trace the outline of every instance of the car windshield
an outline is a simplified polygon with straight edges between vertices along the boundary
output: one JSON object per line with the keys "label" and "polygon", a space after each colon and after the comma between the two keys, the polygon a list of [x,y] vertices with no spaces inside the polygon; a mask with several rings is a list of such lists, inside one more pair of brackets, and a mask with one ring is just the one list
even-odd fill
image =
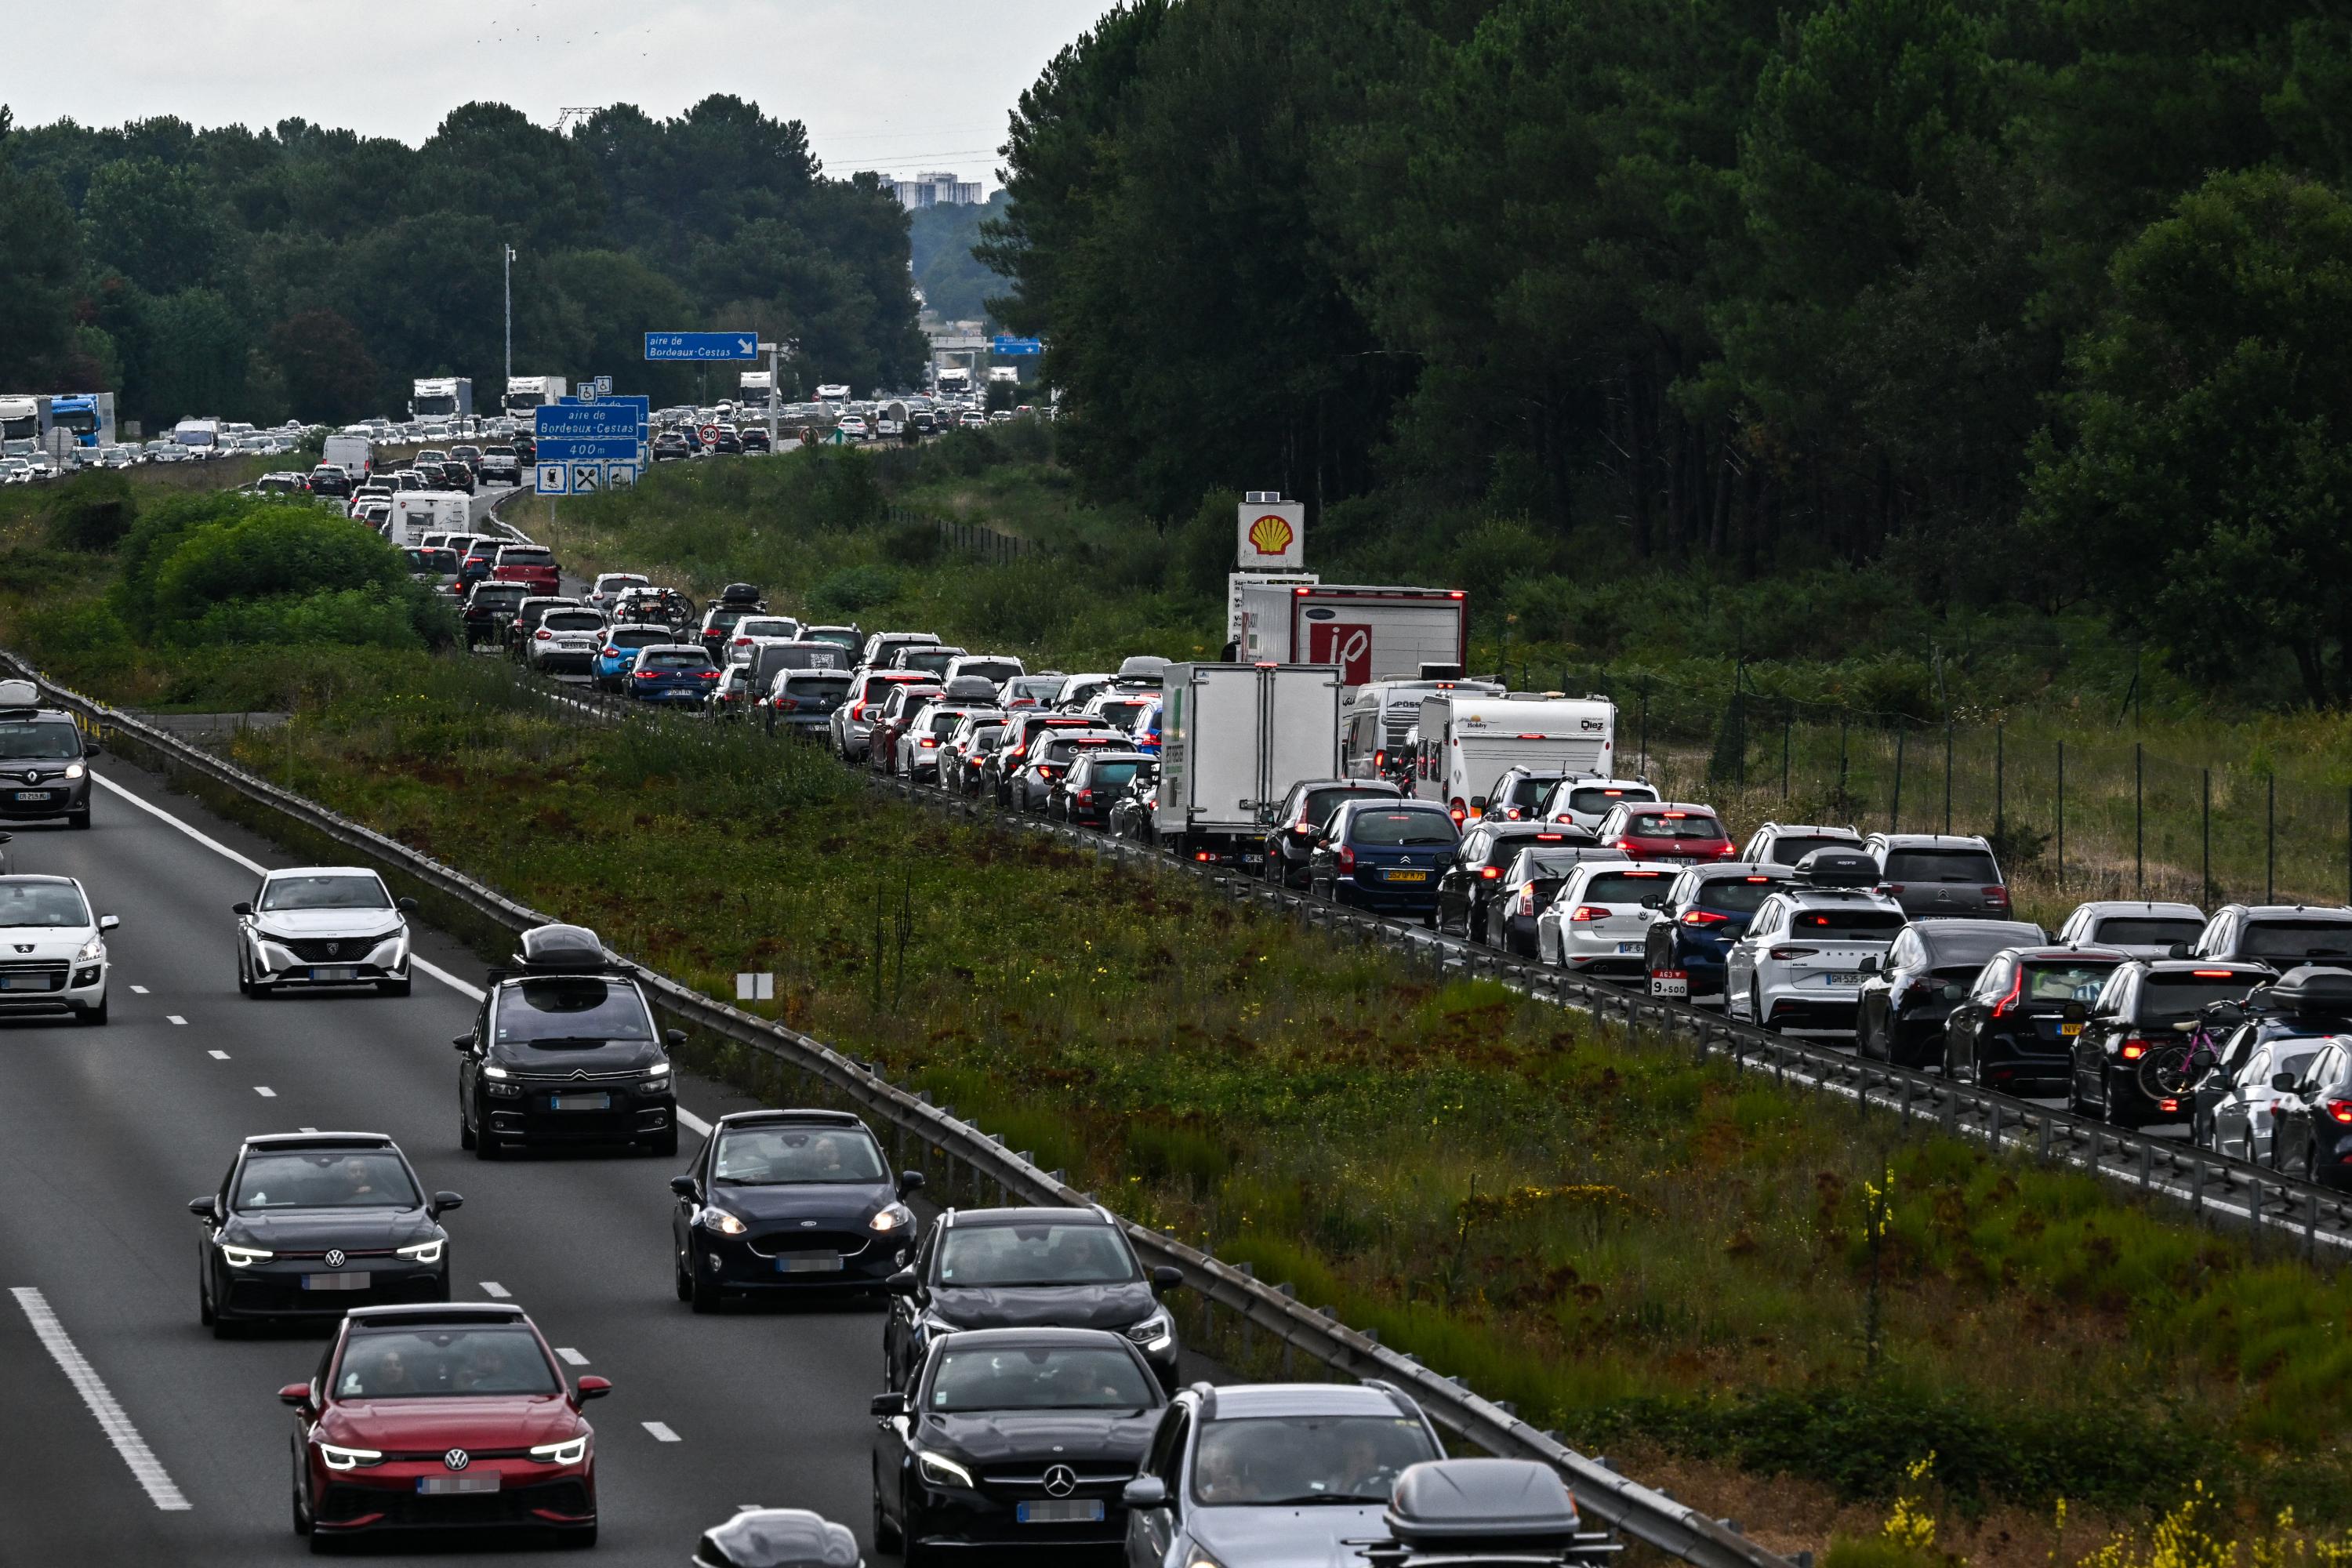
{"label": "car windshield", "polygon": [[2242,945],[2243,956],[2263,960],[2327,959],[2352,956],[2352,922],[2312,920],[2249,921]]}
{"label": "car windshield", "polygon": [[69,882],[6,880],[0,882],[0,927],[84,927],[91,924],[86,902],[79,889]]}
{"label": "car windshield", "polygon": [[2246,1087],[2259,1093],[2270,1092],[2270,1079],[2279,1074],[2293,1074],[2298,1078],[2328,1042],[2321,1040],[2283,1042],[2274,1047],[2270,1062],[2258,1079],[2245,1079]]}
{"label": "car windshield", "polygon": [[1889,850],[1885,872],[1889,880],[1900,882],[1992,885],[2000,880],[1998,869],[1990,854],[1983,849],[1900,848]]}
{"label": "car windshield", "polygon": [[700,670],[713,668],[709,656],[701,651],[665,650],[657,652],[646,652],[640,655],[637,668],[647,670]]}
{"label": "car windshield", "polygon": [[1858,908],[1854,909],[1801,909],[1791,915],[1790,929],[1793,935],[1828,941],[1888,942],[1908,922],[1900,910]]}
{"label": "car windshield", "polygon": [[333,1397],[342,1400],[513,1395],[553,1396],[563,1387],[534,1332],[520,1325],[435,1326],[399,1331],[369,1330],[354,1332],[346,1346],[334,1380]]}
{"label": "car windshield", "polygon": [[887,1180],[884,1159],[869,1133],[856,1128],[755,1127],[724,1130],[713,1155],[713,1180],[740,1184],[874,1184]]}
{"label": "car windshield", "polygon": [[554,562],[551,552],[544,549],[507,546],[499,552],[498,564],[502,567],[519,565],[551,565]]}
{"label": "car windshield", "polygon": [[1824,847],[1857,848],[1857,841],[1850,837],[1829,836],[1787,835],[1774,837],[1769,847],[1769,864],[1794,866],[1809,854]]}
{"label": "car windshield", "polygon": [[1400,846],[1452,845],[1459,837],[1448,815],[1438,811],[1409,811],[1369,810],[1354,813],[1347,832],[1350,843],[1375,847]]}
{"label": "car windshield", "polygon": [[960,676],[979,678],[998,685],[1021,674],[1021,668],[1017,661],[967,658],[961,661],[958,672]]}
{"label": "car windshield", "polygon": [[1083,1410],[1148,1409],[1157,1403],[1146,1375],[1131,1355],[1116,1348],[1047,1346],[944,1351],[933,1375],[922,1408],[935,1413],[1074,1409]]}
{"label": "car windshield", "polygon": [[1300,816],[1307,824],[1317,827],[1325,826],[1338,806],[1349,800],[1369,795],[1388,797],[1389,791],[1334,787],[1307,791],[1301,806]]}
{"label": "car windshield", "polygon": [[1646,900],[1663,898],[1670,884],[1671,877],[1669,873],[1643,870],[1614,870],[1593,873],[1586,882],[1580,897],[1582,902],[1600,904],[1639,905]]}
{"label": "car windshield", "polygon": [[1625,832],[1633,837],[1678,839],[1719,839],[1725,837],[1719,823],[1710,815],[1704,813],[1650,812],[1635,814],[1629,819]]}
{"label": "car windshield", "polygon": [[2188,1017],[2212,1002],[2242,1000],[2250,990],[2268,977],[2218,969],[2201,972],[2191,970],[2154,972],[2147,975],[2141,988],[2138,1010],[2143,1024],[2158,1024]]}
{"label": "car windshield", "polygon": [[1727,913],[1752,913],[1759,907],[1764,897],[1777,886],[1786,885],[1765,878],[1732,877],[1708,879],[1702,884],[1692,902],[1697,907]]}
{"label": "car windshield", "polygon": [[2194,919],[2137,916],[2107,917],[2097,921],[2091,940],[2101,945],[2162,946],[2194,942],[2202,930],[2202,922]]}
{"label": "car windshield", "polygon": [[77,726],[65,721],[0,721],[0,759],[62,760],[79,758],[82,750]]}
{"label": "car windshield", "polygon": [[259,906],[262,910],[388,910],[394,905],[381,880],[370,874],[286,875],[271,879],[266,885]]}
{"label": "car windshield", "polygon": [[2117,964],[2090,961],[2071,960],[2060,962],[2033,962],[2024,964],[2021,999],[2038,1002],[2094,1001]]}
{"label": "car windshield", "polygon": [[1192,1483],[1195,1501],[1211,1506],[1290,1506],[1322,1503],[1381,1503],[1388,1501],[1399,1473],[1412,1464],[1441,1458],[1420,1424],[1402,1415],[1269,1416],[1211,1421],[1201,1428]]}
{"label": "car windshield", "polygon": [[613,632],[608,638],[608,645],[620,648],[633,650],[666,643],[671,635],[667,627],[632,630],[625,629]]}
{"label": "car windshield", "polygon": [[847,693],[850,679],[845,675],[794,675],[787,678],[785,688],[787,693],[799,698],[820,699],[837,701]]}
{"label": "car windshield", "polygon": [[1018,1288],[1132,1282],[1139,1278],[1135,1260],[1118,1232],[1109,1225],[1050,1223],[962,1226],[944,1230],[940,1241],[939,1277],[941,1283],[960,1288]]}
{"label": "car windshield", "polygon": [[609,1041],[641,1041],[655,1038],[646,1005],[633,984],[599,976],[566,976],[523,980],[501,989],[496,1020],[496,1039],[509,1043],[556,1042],[594,1044]]}
{"label": "car windshield", "polygon": [[233,1206],[239,1210],[315,1208],[418,1208],[424,1204],[400,1157],[384,1150],[313,1150],[255,1152],[247,1158],[240,1171]]}
{"label": "car windshield", "polygon": [[1610,786],[1577,786],[1569,793],[1568,805],[1572,811],[1586,815],[1603,815],[1613,805],[1628,801],[1656,800],[1655,792],[1645,788]]}
{"label": "car windshield", "polygon": [[934,676],[943,675],[947,666],[957,655],[947,651],[924,648],[909,648],[902,651],[898,660],[898,668],[906,670],[925,672]]}

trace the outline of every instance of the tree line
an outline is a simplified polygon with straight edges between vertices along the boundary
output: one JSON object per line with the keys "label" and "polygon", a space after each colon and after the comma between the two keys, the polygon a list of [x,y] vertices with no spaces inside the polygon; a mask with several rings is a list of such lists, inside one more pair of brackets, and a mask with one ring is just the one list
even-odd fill
{"label": "tree line", "polygon": [[505,374],[503,247],[513,245],[514,374],[607,374],[661,403],[731,395],[734,366],[709,372],[643,362],[642,332],[667,328],[751,329],[800,342],[805,379],[892,384],[917,377],[925,356],[908,283],[907,218],[875,176],[825,177],[798,121],[774,120],[743,100],[714,95],[671,121],[616,104],[560,135],[497,102],[456,108],[420,147],[289,119],[269,129],[196,129],[173,117],[96,129],[70,122],[15,129],[0,108],[0,392],[116,390],[121,415],[155,426],[186,415],[333,422],[404,410],[414,377],[471,375],[478,408],[497,406]]}
{"label": "tree line", "polygon": [[2262,0],[1124,0],[1051,63],[1018,102],[1006,151],[1009,204],[979,248],[1004,282],[996,315],[1050,342],[1044,374],[1065,392],[1066,449],[1094,488],[1180,521],[1213,493],[1278,486],[1313,504],[1319,537],[1364,559],[1413,562],[1498,519],[1526,527],[1546,571],[1700,566],[1749,580],[1800,564],[1871,563],[1937,601],[2092,607],[2195,675],[2276,671],[2282,689],[2317,705],[2351,702],[2352,307],[2352,23],[2333,10]]}

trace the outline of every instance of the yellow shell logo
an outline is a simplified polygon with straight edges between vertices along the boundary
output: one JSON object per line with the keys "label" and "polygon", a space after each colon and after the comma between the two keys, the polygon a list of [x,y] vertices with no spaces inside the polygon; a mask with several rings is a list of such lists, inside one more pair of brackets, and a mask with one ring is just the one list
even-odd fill
{"label": "yellow shell logo", "polygon": [[1264,514],[1254,521],[1248,531],[1247,537],[1254,549],[1264,555],[1281,555],[1288,550],[1294,539],[1294,531],[1286,519],[1277,514]]}

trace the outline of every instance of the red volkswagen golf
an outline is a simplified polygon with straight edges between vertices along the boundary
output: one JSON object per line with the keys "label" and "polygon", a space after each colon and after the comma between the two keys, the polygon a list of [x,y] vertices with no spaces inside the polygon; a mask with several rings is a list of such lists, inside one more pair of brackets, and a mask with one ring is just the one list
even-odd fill
{"label": "red volkswagen golf", "polygon": [[583,1403],[611,1391],[606,1379],[585,1375],[571,1389],[544,1340],[520,1307],[488,1304],[370,1307],[350,1311],[310,1383],[287,1385],[278,1397],[295,1410],[292,1527],[318,1550],[330,1540],[383,1531],[514,1527],[558,1531],[578,1546],[593,1543],[596,1531],[593,1429],[580,1413]]}
{"label": "red volkswagen golf", "polygon": [[1645,801],[1622,803],[1612,807],[1595,833],[1601,847],[1622,849],[1629,858],[1638,860],[1718,861],[1734,858],[1735,847],[1718,818],[1708,806],[1678,803]]}

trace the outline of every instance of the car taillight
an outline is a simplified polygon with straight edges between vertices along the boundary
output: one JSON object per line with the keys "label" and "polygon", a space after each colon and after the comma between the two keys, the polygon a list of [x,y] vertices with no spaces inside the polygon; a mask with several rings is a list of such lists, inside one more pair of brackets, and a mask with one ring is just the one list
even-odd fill
{"label": "car taillight", "polygon": [[731,640],[734,647],[747,647],[751,646],[752,639],[745,637],[739,637]]}
{"label": "car taillight", "polygon": [[1607,919],[1612,911],[1605,907],[1586,905],[1580,905],[1575,908],[1569,918],[1575,922],[1589,922]]}
{"label": "car taillight", "polygon": [[706,668],[694,672],[697,679],[715,680],[719,678],[719,670]]}
{"label": "car taillight", "polygon": [[2124,1040],[2119,1047],[2119,1055],[2123,1060],[2135,1061],[2146,1056],[2150,1048],[2150,1042],[2138,1037],[2130,1037]]}
{"label": "car taillight", "polygon": [[936,748],[940,742],[934,737],[927,736],[920,739],[919,745],[924,748]]}
{"label": "car taillight", "polygon": [[1899,896],[1904,892],[1905,889],[1903,885],[1897,884],[1882,884],[1876,890],[1882,893],[1892,896]]}
{"label": "car taillight", "polygon": [[862,721],[866,704],[862,699],[852,704],[848,716],[851,721]]}
{"label": "car taillight", "polygon": [[1535,883],[1529,882],[1521,886],[1517,892],[1516,912],[1522,917],[1532,917],[1537,913],[1534,896]]}
{"label": "car taillight", "polygon": [[1374,759],[1376,773],[1385,768],[1385,750],[1376,750]]}
{"label": "car taillight", "polygon": [[1449,814],[1457,827],[1466,819],[1466,807],[1461,797],[1455,797],[1450,804],[1448,809]]}
{"label": "car taillight", "polygon": [[617,647],[607,646],[601,650],[602,657],[611,658],[618,656],[621,650]]}
{"label": "car taillight", "polygon": [[1993,1007],[1991,1016],[1996,1018],[2005,1016],[2013,1011],[2021,995],[2023,972],[2021,966],[2007,994]]}
{"label": "car taillight", "polygon": [[1729,916],[1715,911],[1698,909],[1693,909],[1684,912],[1679,918],[1679,922],[1689,926],[1699,927],[1725,924],[1728,922]]}
{"label": "car taillight", "polygon": [[535,632],[535,638],[541,640],[547,640],[551,638],[553,633],[543,627]]}
{"label": "car taillight", "polygon": [[1523,816],[1520,807],[1513,806],[1507,808],[1505,815],[1507,820],[1517,820]]}
{"label": "car taillight", "polygon": [[1815,956],[1819,952],[1817,949],[1801,946],[1783,946],[1770,949],[1768,956],[1776,961],[1790,961]]}
{"label": "car taillight", "polygon": [[1981,890],[1988,903],[1996,908],[2006,910],[2010,907],[2011,901],[2009,890],[2005,886],[1995,885],[1986,887]]}
{"label": "car taillight", "polygon": [[1338,868],[1343,872],[1351,871],[1355,868],[1356,856],[1352,847],[1343,845],[1338,852],[1337,860]]}
{"label": "car taillight", "polygon": [[1498,879],[1501,872],[1499,868],[1490,866],[1480,868],[1480,876],[1482,879]]}
{"label": "car taillight", "polygon": [[1723,859],[1729,859],[1737,858],[1734,847],[1727,841],[1723,844],[1714,852],[1717,858]]}
{"label": "car taillight", "polygon": [[2340,1124],[2352,1125],[2352,1100],[2330,1100],[2326,1106],[2329,1118]]}
{"label": "car taillight", "polygon": [[635,672],[634,679],[640,680],[652,680],[657,679],[659,672],[652,670],[641,670]]}
{"label": "car taillight", "polygon": [[800,706],[799,700],[781,697],[775,700],[775,706],[781,710],[792,711],[796,710]]}
{"label": "car taillight", "polygon": [[1076,799],[1082,804],[1091,804],[1094,798],[1094,793],[1092,789],[1087,788],[1076,791]]}

